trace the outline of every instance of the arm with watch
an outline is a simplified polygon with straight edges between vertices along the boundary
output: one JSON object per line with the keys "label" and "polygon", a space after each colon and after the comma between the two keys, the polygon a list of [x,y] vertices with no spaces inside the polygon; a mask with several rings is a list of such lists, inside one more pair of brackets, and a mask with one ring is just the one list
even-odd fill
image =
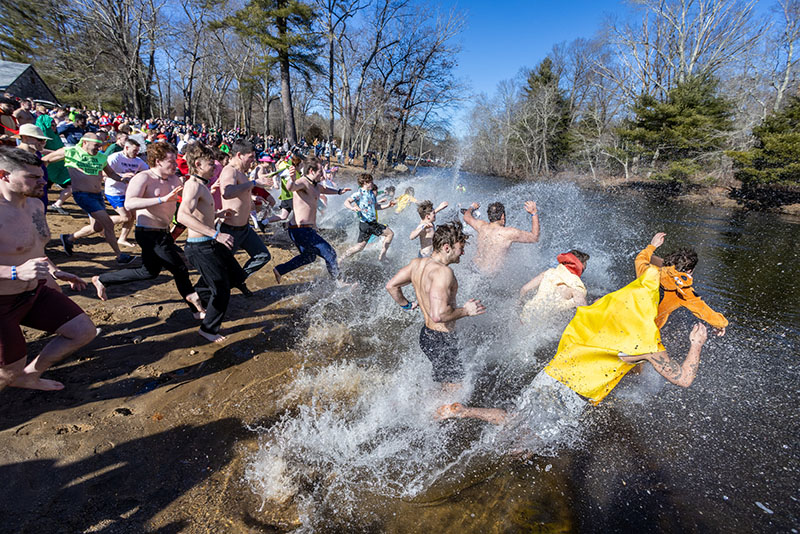
{"label": "arm with watch", "polygon": [[418,305],[417,302],[410,301],[403,295],[402,288],[403,287],[411,283],[411,272],[412,274],[411,263],[398,271],[386,285],[385,288],[390,295],[401,308],[405,310],[411,310],[416,309]]}

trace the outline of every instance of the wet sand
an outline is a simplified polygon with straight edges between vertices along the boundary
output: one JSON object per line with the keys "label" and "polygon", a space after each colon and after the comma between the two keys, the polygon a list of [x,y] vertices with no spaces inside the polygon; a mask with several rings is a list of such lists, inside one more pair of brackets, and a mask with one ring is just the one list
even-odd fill
{"label": "wet sand", "polygon": [[[64,288],[103,331],[93,342],[50,369],[44,376],[64,382],[64,391],[40,392],[8,388],[0,393],[3,407],[0,422],[0,471],[5,488],[2,502],[3,532],[226,532],[279,531],[297,525],[292,509],[261,508],[261,502],[243,482],[245,456],[257,448],[257,435],[247,427],[268,425],[278,417],[276,399],[303,362],[289,350],[297,334],[304,332],[302,299],[285,298],[306,291],[312,277],[327,277],[322,262],[291,274],[277,287],[271,269],[297,252],[284,231],[276,226],[266,238],[274,260],[247,281],[254,295],[248,298],[234,291],[222,333],[229,337],[223,346],[206,342],[196,333],[199,325],[179,296],[171,277],[166,270],[157,280],[110,287],[108,302],[99,301],[92,285],[79,294]],[[76,245],[74,257],[65,256],[57,239],[60,233],[77,230],[87,219],[71,200],[66,206],[71,216],[47,215],[53,237],[46,252],[59,266],[86,279],[117,267],[111,250],[99,235],[82,240]],[[52,337],[26,328],[29,356],[37,353]],[[240,251],[236,258],[243,264],[248,256]]]}

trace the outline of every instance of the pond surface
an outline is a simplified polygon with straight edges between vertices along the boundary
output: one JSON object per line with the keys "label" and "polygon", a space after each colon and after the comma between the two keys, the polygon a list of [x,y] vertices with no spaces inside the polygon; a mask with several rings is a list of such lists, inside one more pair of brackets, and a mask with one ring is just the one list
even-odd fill
{"label": "pond surface", "polygon": [[[460,345],[467,372],[464,389],[455,397],[443,397],[430,377],[432,367],[417,345],[422,314],[400,310],[382,287],[393,273],[415,256],[418,246],[407,237],[420,220],[413,205],[401,213],[382,211],[379,218],[397,233],[386,264],[377,263],[378,243],[344,264],[345,277],[359,280],[359,290],[348,292],[322,284],[301,296],[309,306],[307,335],[296,344],[308,365],[286,389],[284,420],[262,431],[261,446],[248,469],[248,481],[265,502],[294,502],[307,531],[469,532],[650,531],[798,532],[800,528],[800,468],[798,411],[800,326],[800,224],[771,214],[693,206],[636,194],[616,195],[580,189],[570,184],[536,183],[510,184],[498,179],[448,170],[422,170],[413,178],[378,182],[378,186],[395,185],[399,196],[410,185],[418,198],[451,203],[437,218],[442,223],[458,216],[457,203],[481,202],[481,218],[489,202],[504,202],[509,225],[530,228],[523,201],[536,200],[540,211],[541,241],[532,245],[515,244],[502,273],[490,280],[468,268],[476,244],[470,242],[461,264],[453,266],[460,285],[458,302],[479,297],[489,309],[484,316],[459,320]],[[658,230],[668,233],[662,254],[680,246],[695,247],[701,259],[695,273],[695,290],[731,323],[724,337],[708,337],[695,383],[688,390],[670,385],[650,368],[627,376],[599,406],[588,408],[572,428],[559,430],[527,459],[510,454],[501,431],[485,423],[464,420],[432,421],[431,414],[441,402],[458,400],[473,405],[514,409],[528,384],[554,354],[565,321],[524,327],[518,320],[517,290],[539,272],[556,265],[555,255],[577,247],[591,256],[583,279],[593,300],[635,279],[633,259]],[[333,198],[320,227],[330,230],[339,253],[356,240],[357,225],[354,213],[340,210],[341,200]],[[683,308],[673,314],[661,333],[669,353],[682,362],[694,317]],[[320,278],[326,277],[321,261],[313,267]]]}

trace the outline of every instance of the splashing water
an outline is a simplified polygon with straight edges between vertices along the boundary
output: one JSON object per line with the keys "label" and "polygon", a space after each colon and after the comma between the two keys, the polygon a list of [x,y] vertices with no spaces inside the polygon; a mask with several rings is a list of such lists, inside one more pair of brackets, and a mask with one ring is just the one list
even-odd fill
{"label": "splashing water", "polygon": [[[438,224],[458,217],[457,204],[504,202],[509,225],[528,229],[531,221],[522,206],[526,200],[536,200],[541,214],[542,236],[539,244],[513,246],[501,276],[486,280],[468,268],[475,248],[473,237],[460,264],[453,267],[459,282],[458,303],[472,297],[481,299],[489,308],[485,315],[458,321],[459,345],[466,372],[463,390],[445,395],[431,379],[431,365],[416,343],[422,323],[421,313],[399,310],[383,288],[386,280],[416,254],[418,243],[407,236],[420,220],[413,205],[400,214],[388,209],[378,216],[396,232],[386,266],[377,263],[378,245],[371,245],[344,265],[345,276],[360,280],[358,292],[315,293],[308,314],[308,331],[295,347],[313,365],[303,370],[288,386],[280,404],[286,413],[278,423],[261,430],[260,447],[248,467],[246,479],[265,504],[295,502],[304,529],[319,530],[335,517],[336,524],[359,525],[392,499],[422,503],[432,495],[451,495],[510,452],[523,448],[539,456],[556,456],[567,450],[579,450],[593,428],[609,426],[607,409],[584,410],[538,387],[534,378],[553,354],[568,317],[555,317],[552,323],[525,327],[518,321],[518,288],[541,271],[555,265],[555,255],[575,247],[592,255],[583,278],[591,300],[620,287],[633,278],[633,257],[661,227],[651,227],[652,213],[630,202],[615,206],[608,196],[564,184],[530,183],[500,186],[492,179],[443,169],[396,181],[379,181],[379,188],[394,184],[398,192],[414,186],[416,199],[447,200],[450,206],[436,217]],[[645,418],[665,387],[662,379],[649,369],[629,379],[605,404],[614,406],[618,419]],[[455,401],[510,410],[514,415],[510,424],[500,427],[464,421],[436,421],[432,416],[439,405]],[[320,227],[347,232],[347,244],[335,243],[338,250],[356,241],[355,215],[340,208],[341,199],[332,199]],[[674,343],[680,361],[685,353],[686,322],[670,319],[681,326],[665,330],[667,347]],[[690,229],[679,237],[697,247],[708,266],[718,262],[702,245],[704,229]],[[723,389],[722,378],[701,366],[711,382],[683,396],[690,402],[707,389]],[[660,405],[675,418],[685,407]],[[742,307],[727,307],[733,323]],[[456,191],[457,182],[467,185],[467,192]],[[712,293],[712,307],[724,302]],[[409,285],[404,293],[414,297]],[[681,394],[672,389],[669,398]]]}

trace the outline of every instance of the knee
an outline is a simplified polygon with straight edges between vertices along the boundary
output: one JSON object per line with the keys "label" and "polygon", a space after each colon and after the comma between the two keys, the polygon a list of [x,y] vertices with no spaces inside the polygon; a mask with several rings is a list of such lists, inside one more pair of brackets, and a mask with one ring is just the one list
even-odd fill
{"label": "knee", "polygon": [[387,228],[387,229],[384,234],[385,238],[387,242],[392,240],[394,236],[394,232],[390,229]]}
{"label": "knee", "polygon": [[74,337],[76,341],[81,343],[81,346],[85,345],[94,340],[97,335],[97,329],[95,325],[88,315],[84,314],[76,318],[80,320],[77,326]]}
{"label": "knee", "polygon": [[131,222],[133,220],[130,212],[124,210],[119,213],[120,221],[123,224],[127,224]]}

